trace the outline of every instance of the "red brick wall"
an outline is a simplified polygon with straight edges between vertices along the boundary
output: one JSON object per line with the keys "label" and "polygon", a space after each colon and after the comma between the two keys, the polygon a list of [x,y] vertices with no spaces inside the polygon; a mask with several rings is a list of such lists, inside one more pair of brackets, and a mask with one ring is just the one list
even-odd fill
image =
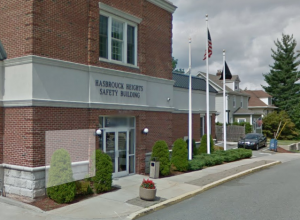
{"label": "red brick wall", "polygon": [[0,12],[0,38],[7,50],[8,58],[18,57],[32,54],[57,59],[73,62],[93,65],[130,72],[134,72],[156,77],[172,79],[172,14],[150,3],[146,0],[131,0],[129,4],[127,0],[100,0],[106,4],[142,19],[141,23],[138,27],[138,63],[139,69],[99,61],[99,5],[99,0],[66,0],[56,1],[48,0],[40,1],[28,0],[24,1],[14,0],[0,0],[1,5]]}
{"label": "red brick wall", "polygon": [[9,59],[10,58],[24,56],[32,53],[33,47],[33,2],[34,0],[0,0],[0,39],[4,46],[6,50]]}
{"label": "red brick wall", "polygon": [[[136,117],[136,173],[144,173],[145,167],[145,153],[151,152],[154,144],[157,140],[165,140],[170,147],[177,138],[182,138],[188,135],[188,114],[174,114],[166,112],[154,112],[136,111],[93,109],[69,108],[37,107],[17,107],[13,108],[3,108],[3,124],[4,128],[3,151],[3,163],[32,167],[36,167],[45,165],[45,132],[55,130],[97,129],[99,124],[99,115],[117,115],[132,116]],[[193,137],[197,142],[200,138],[200,118],[199,114],[193,114]],[[146,135],[141,132],[146,126],[150,132]],[[74,161],[80,156],[70,154]],[[83,154],[80,150],[79,154]]]}
{"label": "red brick wall", "polygon": [[[172,127],[173,133],[173,142],[177,139],[179,138],[183,138],[184,136],[188,136],[188,114],[173,114],[173,129]],[[192,117],[192,139],[196,140],[194,141],[199,141],[200,139],[200,115],[198,114],[193,114]]]}
{"label": "red brick wall", "polygon": [[[144,172],[144,161],[146,152],[151,152],[153,144],[158,140],[166,140],[169,146],[172,144],[172,113],[158,112],[130,111],[109,110],[91,109],[63,108],[37,107],[22,107],[18,108],[4,108],[4,140],[3,144],[4,148],[4,152],[3,163],[32,167],[42,166],[45,165],[45,132],[51,130],[64,130],[91,129],[97,129],[99,123],[98,119],[99,115],[113,115],[136,116],[136,168],[137,172]],[[149,135],[141,134],[142,128],[149,127]]]}

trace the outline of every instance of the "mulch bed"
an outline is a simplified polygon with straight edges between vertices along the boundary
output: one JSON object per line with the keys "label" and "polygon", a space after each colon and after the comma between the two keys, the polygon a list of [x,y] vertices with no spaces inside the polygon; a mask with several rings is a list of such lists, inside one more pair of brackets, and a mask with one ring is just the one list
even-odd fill
{"label": "mulch bed", "polygon": [[59,208],[67,206],[71,204],[77,203],[87,199],[95,197],[103,194],[106,193],[118,190],[120,188],[114,187],[112,187],[112,188],[110,191],[98,194],[82,195],[76,195],[75,199],[70,203],[66,204],[61,204],[57,203],[51,199],[47,197],[43,198],[28,204],[32,205],[41,209],[44,211],[48,211]]}
{"label": "mulch bed", "polygon": [[277,147],[277,152],[280,153],[293,153],[293,152],[286,150],[280,147]]}

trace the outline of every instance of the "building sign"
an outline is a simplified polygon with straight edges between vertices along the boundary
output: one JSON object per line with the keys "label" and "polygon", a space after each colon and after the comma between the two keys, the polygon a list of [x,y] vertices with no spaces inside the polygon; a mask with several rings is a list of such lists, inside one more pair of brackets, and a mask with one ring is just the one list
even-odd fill
{"label": "building sign", "polygon": [[109,81],[95,80],[95,85],[96,87],[100,87],[99,90],[100,95],[111,96],[116,96],[132,98],[140,98],[141,92],[145,91],[144,90],[143,86],[130,84],[126,83],[116,82]]}

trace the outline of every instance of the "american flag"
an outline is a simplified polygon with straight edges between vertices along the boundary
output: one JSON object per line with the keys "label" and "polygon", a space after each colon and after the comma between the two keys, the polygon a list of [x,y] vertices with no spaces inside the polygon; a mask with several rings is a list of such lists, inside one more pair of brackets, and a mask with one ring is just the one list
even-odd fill
{"label": "american flag", "polygon": [[[210,58],[212,54],[212,43],[210,33],[208,29],[208,57]],[[207,60],[206,59],[207,54],[206,56],[206,50],[204,56],[203,60]]]}

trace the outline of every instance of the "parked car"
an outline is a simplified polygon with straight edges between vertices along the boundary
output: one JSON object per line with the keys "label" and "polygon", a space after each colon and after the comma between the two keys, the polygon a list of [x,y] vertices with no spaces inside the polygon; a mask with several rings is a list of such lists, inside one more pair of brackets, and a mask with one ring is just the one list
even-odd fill
{"label": "parked car", "polygon": [[262,147],[265,147],[267,142],[267,138],[262,134],[258,133],[250,133],[248,134],[238,142],[238,148],[248,148],[257,150]]}

